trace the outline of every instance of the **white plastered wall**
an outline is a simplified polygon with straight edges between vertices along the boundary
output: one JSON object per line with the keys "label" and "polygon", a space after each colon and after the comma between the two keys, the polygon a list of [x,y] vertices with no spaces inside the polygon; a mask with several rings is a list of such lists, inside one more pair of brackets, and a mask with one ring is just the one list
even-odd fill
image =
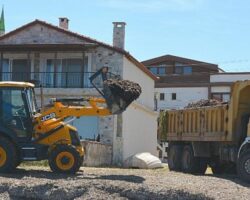
{"label": "white plastered wall", "polygon": [[157,132],[156,134],[157,128],[157,113],[154,113],[146,108],[137,103],[133,103],[133,104],[129,106],[127,110],[123,114],[123,158],[124,160],[130,156],[137,153],[145,152],[149,152],[157,157]]}
{"label": "white plastered wall", "polygon": [[154,80],[150,77],[144,72],[136,66],[130,61],[125,57],[124,58],[123,77],[123,79],[125,79],[133,81],[139,83],[142,88],[142,92],[137,102],[152,109],[154,108]]}
{"label": "white plastered wall", "polygon": [[136,66],[125,57],[124,56],[123,79],[130,80],[139,83],[142,88],[142,93],[139,99],[131,104],[127,109],[122,115],[122,127],[123,149],[123,160],[134,154],[142,152],[149,152],[154,155],[158,155],[156,150],[157,146],[157,118],[158,114],[153,110],[154,106],[154,80],[151,78],[144,72]]}
{"label": "white plastered wall", "polygon": [[[155,88],[156,95],[158,99],[157,101],[158,103],[158,110],[163,109],[177,109],[182,108],[188,105],[188,103],[194,102],[198,101],[202,99],[208,99],[208,87],[177,87],[175,88]],[[160,93],[164,93],[165,98],[162,100],[159,99]],[[172,93],[176,93],[176,100],[172,100]]]}

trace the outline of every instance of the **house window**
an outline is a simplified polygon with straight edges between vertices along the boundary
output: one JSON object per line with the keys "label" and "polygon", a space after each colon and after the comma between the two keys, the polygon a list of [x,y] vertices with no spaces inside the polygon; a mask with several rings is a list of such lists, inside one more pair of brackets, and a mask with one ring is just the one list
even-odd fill
{"label": "house window", "polygon": [[83,65],[83,59],[48,59],[47,61],[46,72],[43,79],[43,84],[47,87],[69,88],[81,88],[82,86],[86,87],[90,87],[89,79],[90,73],[87,73],[88,59],[89,58],[85,57],[84,66]]}
{"label": "house window", "polygon": [[149,69],[153,74],[157,74],[158,72],[157,73],[157,68],[155,67],[150,67]]}
{"label": "house window", "polygon": [[9,81],[11,80],[11,76],[10,67],[9,60],[7,59],[3,59],[2,68],[2,81]]}
{"label": "house window", "polygon": [[222,95],[223,102],[227,102],[230,101],[230,94],[228,93],[226,93]]}
{"label": "house window", "polygon": [[176,93],[172,93],[172,100],[176,100]]}
{"label": "house window", "polygon": [[97,140],[98,136],[98,117],[93,116],[90,116],[86,117],[82,117],[78,118],[72,122],[72,125],[76,127],[78,131],[80,138],[84,139],[85,140]]}
{"label": "house window", "polygon": [[224,102],[228,102],[230,99],[230,94],[228,93],[212,93],[211,96],[212,99],[216,99],[216,100]]}
{"label": "house window", "polygon": [[149,67],[149,69],[153,74],[158,75],[165,75],[166,73],[166,67],[163,65],[161,65],[157,67]]}
{"label": "house window", "polygon": [[158,67],[158,75],[165,75],[166,73],[166,68],[164,67]]}
{"label": "house window", "polygon": [[184,66],[183,69],[183,74],[192,74],[192,67],[188,66]]}
{"label": "house window", "polygon": [[72,88],[81,87],[81,83],[82,79],[83,78],[81,73],[82,67],[82,59],[63,59],[62,62],[62,85],[63,87],[67,87]]}
{"label": "house window", "polygon": [[30,81],[31,70],[31,66],[29,60],[25,59],[14,59],[12,62],[12,81]]}
{"label": "house window", "polygon": [[182,74],[182,68],[183,70],[182,66],[176,66],[175,69],[175,74]]}
{"label": "house window", "polygon": [[175,73],[178,74],[182,74],[187,75],[192,74],[192,67],[185,64],[179,63],[175,63]]}
{"label": "house window", "polygon": [[162,102],[165,98],[165,94],[164,93],[160,93],[160,99]]}
{"label": "house window", "polygon": [[46,72],[44,75],[42,80],[43,82],[44,87],[49,87],[47,88],[54,87],[61,87],[61,60],[57,59],[49,59],[48,61],[47,59]]}

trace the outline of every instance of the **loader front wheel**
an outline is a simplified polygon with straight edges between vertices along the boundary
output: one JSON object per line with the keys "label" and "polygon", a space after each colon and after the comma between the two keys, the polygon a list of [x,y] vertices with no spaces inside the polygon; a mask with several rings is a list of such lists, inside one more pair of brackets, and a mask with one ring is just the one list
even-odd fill
{"label": "loader front wheel", "polygon": [[57,145],[51,152],[49,156],[49,165],[51,169],[53,172],[62,173],[74,174],[78,171],[79,171],[80,166],[81,158],[78,152],[73,146],[69,145]]}
{"label": "loader front wheel", "polygon": [[17,162],[16,159],[17,159],[16,154],[16,149],[14,145],[11,141],[4,137],[1,137],[0,140],[0,173],[10,172],[11,171],[15,169],[16,167],[15,163]]}

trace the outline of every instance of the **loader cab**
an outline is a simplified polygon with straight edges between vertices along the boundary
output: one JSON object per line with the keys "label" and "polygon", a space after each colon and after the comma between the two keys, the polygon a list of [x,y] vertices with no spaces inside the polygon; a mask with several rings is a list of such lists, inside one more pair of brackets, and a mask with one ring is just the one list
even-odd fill
{"label": "loader cab", "polygon": [[12,138],[20,142],[26,142],[30,140],[32,136],[32,119],[37,110],[34,95],[34,85],[29,83],[19,82],[0,82],[0,132],[7,135]]}

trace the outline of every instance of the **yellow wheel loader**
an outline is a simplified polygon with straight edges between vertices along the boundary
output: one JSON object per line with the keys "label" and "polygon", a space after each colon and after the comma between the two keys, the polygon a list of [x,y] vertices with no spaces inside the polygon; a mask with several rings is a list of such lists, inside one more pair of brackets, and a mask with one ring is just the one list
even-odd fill
{"label": "yellow wheel loader", "polygon": [[[0,173],[5,172],[9,172],[16,168],[22,161],[31,161],[48,160],[52,171],[60,173],[76,173],[79,169],[83,161],[84,155],[84,150],[80,142],[79,136],[76,128],[68,124],[72,119],[69,120],[70,117],[93,116],[104,116],[122,113],[132,101],[136,99],[140,95],[141,90],[137,83],[133,85],[137,87],[137,92],[139,95],[135,95],[134,98],[126,99],[123,95],[128,91],[122,90],[118,91],[118,89],[104,82],[111,81],[107,77],[108,72],[106,66],[91,76],[90,80],[92,84],[101,94],[103,98],[70,98],[52,99],[52,106],[46,109],[38,110],[35,98],[34,84],[25,82],[0,82]],[[101,77],[102,86],[95,84],[95,80]],[[116,77],[117,81],[121,81]]]}

